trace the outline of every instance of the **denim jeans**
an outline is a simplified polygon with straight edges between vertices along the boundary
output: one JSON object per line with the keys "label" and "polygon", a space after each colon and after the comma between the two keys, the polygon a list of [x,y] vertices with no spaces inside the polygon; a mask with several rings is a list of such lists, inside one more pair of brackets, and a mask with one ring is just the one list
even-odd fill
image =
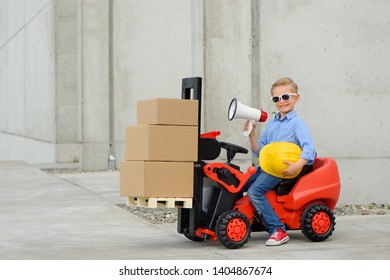
{"label": "denim jeans", "polygon": [[243,192],[247,191],[247,194],[256,211],[260,212],[263,220],[264,225],[267,229],[270,234],[274,233],[277,229],[279,227],[286,232],[286,227],[280,220],[278,216],[277,216],[269,202],[265,196],[265,193],[271,190],[278,184],[282,181],[282,179],[271,175],[262,171],[259,166],[254,174],[250,177],[242,189]]}

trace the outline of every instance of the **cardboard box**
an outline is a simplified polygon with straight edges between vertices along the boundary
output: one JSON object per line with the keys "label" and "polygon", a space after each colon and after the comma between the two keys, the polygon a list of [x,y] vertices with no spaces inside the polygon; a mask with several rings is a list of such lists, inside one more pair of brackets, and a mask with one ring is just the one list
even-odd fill
{"label": "cardboard box", "polygon": [[189,198],[193,197],[193,188],[194,176],[193,178],[194,163],[184,162],[159,162],[137,161],[120,161],[120,195],[130,197],[172,197]]}
{"label": "cardboard box", "polygon": [[128,126],[126,129],[125,160],[165,161],[182,161],[193,162],[197,161],[198,155],[198,126],[174,126],[152,125],[138,125],[134,126]]}
{"label": "cardboard box", "polygon": [[140,125],[152,124],[157,125],[181,125],[198,126],[198,100],[177,99],[163,98],[156,98],[158,99],[142,100],[137,102],[137,124]]}

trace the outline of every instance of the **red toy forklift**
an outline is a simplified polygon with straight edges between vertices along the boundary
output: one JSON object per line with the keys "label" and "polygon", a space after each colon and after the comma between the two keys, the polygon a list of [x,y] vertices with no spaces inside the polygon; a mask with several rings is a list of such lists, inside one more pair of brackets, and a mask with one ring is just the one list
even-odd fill
{"label": "red toy forklift", "polygon": [[[249,150],[231,143],[221,142],[216,139],[221,133],[218,131],[201,134],[201,77],[182,79],[182,99],[191,99],[191,92],[194,99],[199,100],[199,111],[198,122],[199,126],[198,161],[194,163],[194,190],[193,205],[192,209],[179,208],[177,228],[178,232],[193,241],[217,240],[227,248],[236,249],[245,245],[248,241],[251,232],[265,231],[260,215],[256,212],[248,197],[241,190],[251,175],[257,170],[251,165],[244,174],[232,161],[237,153],[247,154]],[[310,240],[316,242],[325,240],[332,235],[335,228],[335,218],[333,213],[339,197],[340,189],[340,181],[337,163],[332,158],[316,158],[312,170],[303,170],[297,178],[283,180],[280,184],[266,194],[267,198],[277,214],[288,230],[300,230]],[[221,149],[226,150],[227,162],[205,162],[214,160],[219,156]]]}

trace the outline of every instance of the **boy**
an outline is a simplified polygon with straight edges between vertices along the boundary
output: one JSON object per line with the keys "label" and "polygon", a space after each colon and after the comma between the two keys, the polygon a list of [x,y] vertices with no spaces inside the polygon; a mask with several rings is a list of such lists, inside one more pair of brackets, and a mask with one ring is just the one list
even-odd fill
{"label": "boy", "polygon": [[[294,110],[295,104],[299,101],[300,95],[298,92],[298,87],[292,79],[288,78],[282,78],[275,82],[271,88],[271,98],[279,112],[274,119],[268,122],[261,137],[257,141],[255,133],[256,124],[255,123],[249,137],[250,145],[254,155],[258,156],[262,147],[273,142],[290,142],[298,145],[303,150],[297,163],[285,162],[288,167],[282,172],[283,176],[290,176],[297,173],[303,166],[312,164],[316,154],[312,138],[309,129],[303,121]],[[270,234],[269,238],[266,242],[266,246],[271,246],[280,245],[288,241],[289,237],[286,232],[286,228],[274,211],[264,194],[272,189],[283,180],[282,179],[266,173],[258,167],[257,172],[250,178],[242,190],[247,190],[248,197],[261,216],[264,224]],[[248,126],[248,120],[243,128],[246,130]]]}

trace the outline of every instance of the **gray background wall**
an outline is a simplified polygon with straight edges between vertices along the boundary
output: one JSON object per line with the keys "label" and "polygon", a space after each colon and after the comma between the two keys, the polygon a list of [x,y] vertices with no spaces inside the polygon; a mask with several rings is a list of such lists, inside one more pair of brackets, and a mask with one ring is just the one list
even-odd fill
{"label": "gray background wall", "polygon": [[55,162],[56,158],[55,153],[56,126],[55,117],[56,111],[55,100],[55,47],[53,38],[54,34],[54,18],[53,7],[50,1],[9,1],[0,1],[0,109],[0,159],[29,159],[38,158],[42,162]]}
{"label": "gray background wall", "polygon": [[[390,191],[384,175],[390,167],[390,124],[386,119],[384,107],[390,100],[387,84],[390,73],[386,64],[390,58],[390,24],[387,19],[388,1],[340,0],[321,1],[221,0],[148,0],[0,0],[0,160],[21,160],[41,166],[74,166],[86,169],[106,169],[124,158],[124,127],[135,122],[137,100],[158,97],[180,98],[181,78],[200,75],[203,79],[203,131],[221,130],[220,139],[248,147],[247,139],[241,135],[243,120],[228,121],[226,115],[231,98],[237,97],[243,104],[262,108],[269,113],[275,110],[269,99],[269,88],[276,79],[289,75],[298,83],[302,97],[296,108],[311,128],[319,156],[334,157],[339,165],[342,182],[341,204],[364,203],[389,203]],[[247,156],[238,156],[237,161],[245,169],[253,161]],[[108,161],[110,155],[116,158],[115,162]]]}

